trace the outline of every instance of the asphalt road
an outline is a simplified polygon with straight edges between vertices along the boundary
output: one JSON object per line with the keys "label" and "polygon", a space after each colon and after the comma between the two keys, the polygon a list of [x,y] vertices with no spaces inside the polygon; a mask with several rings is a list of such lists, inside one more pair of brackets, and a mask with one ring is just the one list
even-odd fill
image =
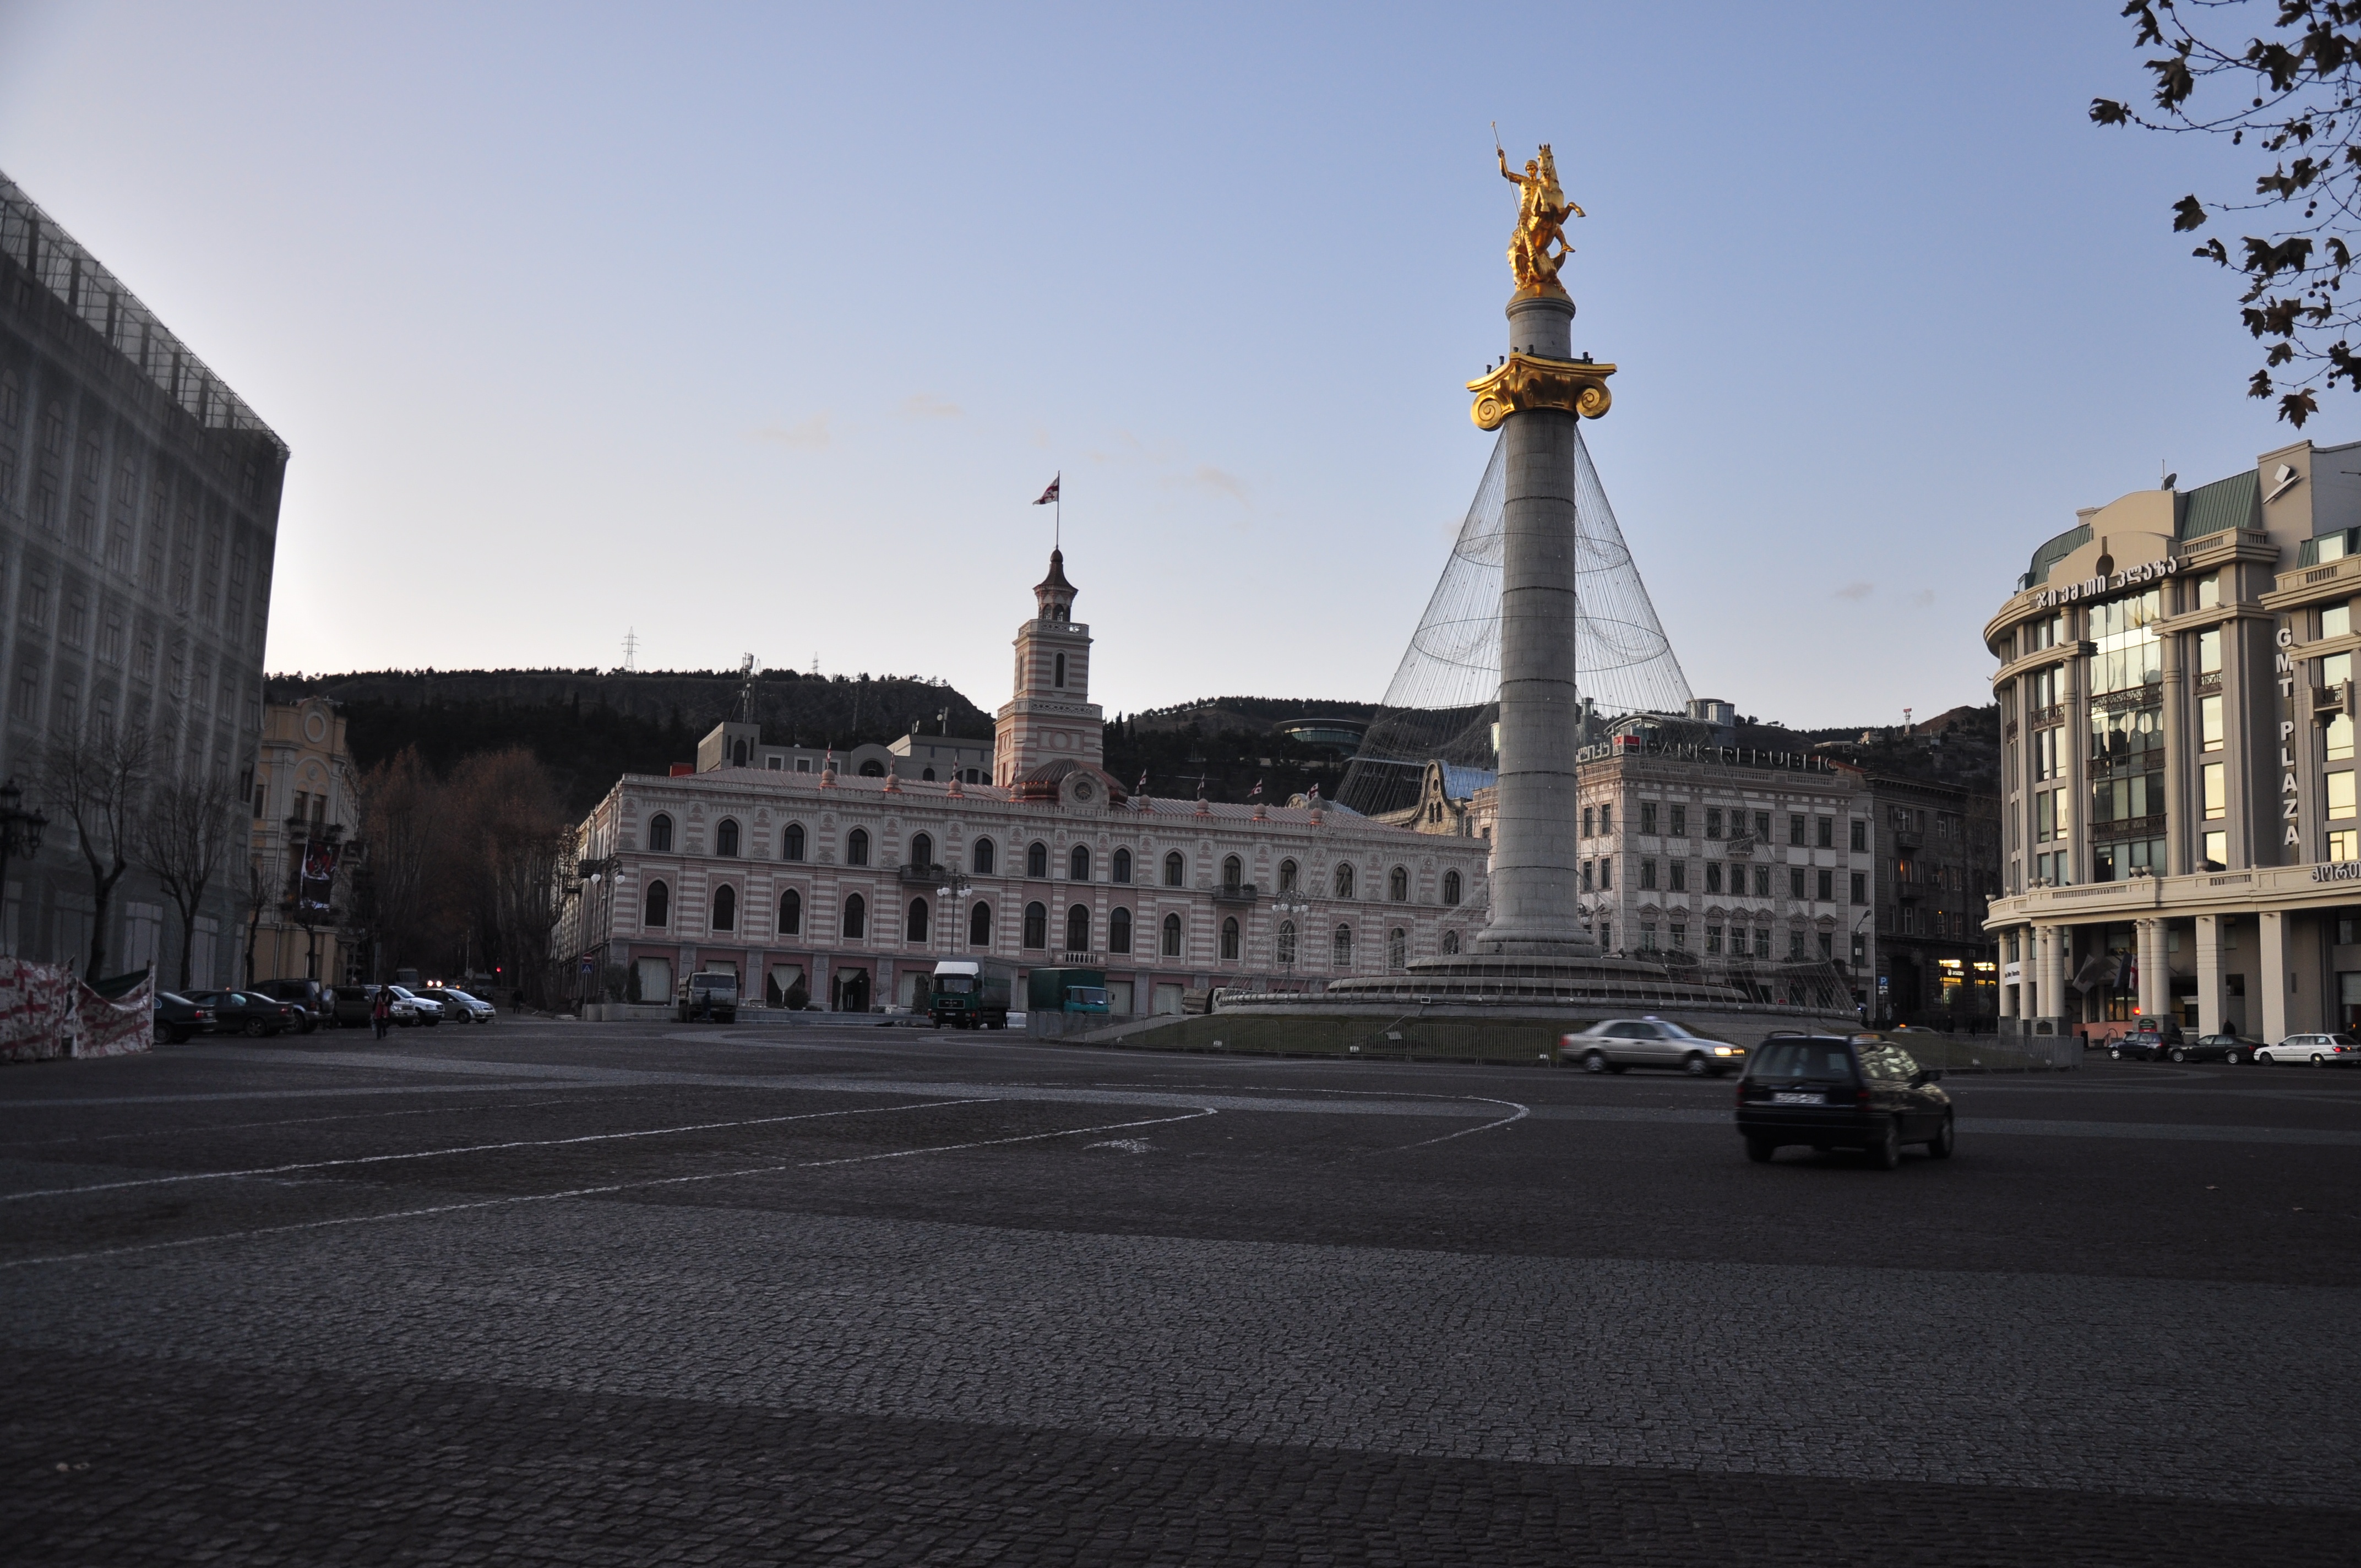
{"label": "asphalt road", "polygon": [[1882,1173],[1844,1154],[1748,1164],[1730,1123],[1730,1085],[1654,1075],[1168,1056],[894,1028],[502,1025],[217,1044],[0,1071],[0,1284],[9,1312],[0,1410],[0,1555],[12,1564],[189,1563],[2351,1563],[2361,1533],[2361,1072],[2103,1063],[2059,1078],[1957,1079],[1959,1154]]}

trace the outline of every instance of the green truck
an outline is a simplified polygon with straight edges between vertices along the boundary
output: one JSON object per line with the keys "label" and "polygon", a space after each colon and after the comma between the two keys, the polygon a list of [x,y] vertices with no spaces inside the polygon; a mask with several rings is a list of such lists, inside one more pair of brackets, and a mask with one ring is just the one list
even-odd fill
{"label": "green truck", "polygon": [[935,1027],[1005,1029],[1014,981],[1013,966],[987,960],[941,960],[935,965],[928,1010]]}
{"label": "green truck", "polygon": [[1076,968],[1034,968],[1028,973],[1027,1002],[1028,1013],[1092,1014],[1104,1015],[1110,1011],[1104,970]]}
{"label": "green truck", "polygon": [[680,984],[678,1001],[678,1021],[735,1022],[739,998],[737,975],[727,971],[696,971]]}

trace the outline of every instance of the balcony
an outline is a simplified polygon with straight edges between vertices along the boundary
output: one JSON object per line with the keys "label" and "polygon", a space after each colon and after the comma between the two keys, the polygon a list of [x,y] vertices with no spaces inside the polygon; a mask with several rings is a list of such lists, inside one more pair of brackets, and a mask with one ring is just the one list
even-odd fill
{"label": "balcony", "polygon": [[904,864],[897,868],[897,879],[904,883],[932,886],[943,885],[950,880],[951,874],[948,868],[938,864],[931,865]]}
{"label": "balcony", "polygon": [[1258,898],[1257,883],[1220,883],[1212,890],[1211,896],[1213,902],[1218,905],[1253,905]]}

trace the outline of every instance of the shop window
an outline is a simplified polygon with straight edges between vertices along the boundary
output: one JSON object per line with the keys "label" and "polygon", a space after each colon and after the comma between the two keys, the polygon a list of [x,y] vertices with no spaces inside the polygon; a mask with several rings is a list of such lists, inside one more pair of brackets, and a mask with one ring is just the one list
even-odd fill
{"label": "shop window", "polygon": [[1170,958],[1180,958],[1182,949],[1182,925],[1179,916],[1169,914],[1164,917],[1161,927],[1161,955]]}
{"label": "shop window", "polygon": [[1021,938],[1022,946],[1027,949],[1045,949],[1047,946],[1047,911],[1045,904],[1036,901],[1027,904],[1024,913]]}
{"label": "shop window", "polygon": [[799,935],[800,929],[802,898],[798,890],[789,889],[782,894],[779,900],[777,930],[780,935]]}
{"label": "shop window", "polygon": [[1129,954],[1132,949],[1132,915],[1128,909],[1118,907],[1110,913],[1108,930],[1108,951],[1117,954]]}
{"label": "shop window", "polygon": [[651,818],[648,827],[648,849],[651,853],[669,853],[673,848],[674,824],[669,815],[659,814]]}
{"label": "shop window", "polygon": [[661,928],[667,925],[669,916],[669,889],[664,881],[653,881],[648,884],[644,895],[642,923],[645,927]]}

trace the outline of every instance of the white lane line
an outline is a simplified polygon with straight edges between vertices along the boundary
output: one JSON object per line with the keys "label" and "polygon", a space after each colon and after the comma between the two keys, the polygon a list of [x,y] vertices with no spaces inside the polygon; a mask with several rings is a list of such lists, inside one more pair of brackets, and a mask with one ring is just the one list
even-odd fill
{"label": "white lane line", "polygon": [[543,1148],[720,1130],[732,1130],[806,1120],[993,1102],[981,1098],[805,1113],[540,1140],[522,1140],[220,1171],[188,1173],[57,1189],[0,1193],[0,1201],[76,1195],[196,1181],[275,1176],[346,1167],[528,1148]]}
{"label": "white lane line", "polygon": [[[522,1195],[373,1214],[343,1217],[71,1254],[0,1260],[0,1270],[93,1260],[349,1225],[423,1217],[534,1202],[553,1201],[845,1164],[859,1161],[828,1160],[784,1164],[588,1187],[551,1193]],[[1053,1131],[970,1144],[920,1148],[861,1157],[868,1159],[889,1158],[1170,1124],[1219,1114],[1210,1107],[1185,1115]]]}
{"label": "white lane line", "polygon": [[1511,1108],[1513,1114],[1477,1126],[1462,1129],[1438,1137],[1376,1152],[1384,1153],[1401,1152],[1458,1138],[1513,1124],[1531,1114],[1531,1107],[1518,1102],[1478,1096],[1466,1096],[1461,1098]]}

